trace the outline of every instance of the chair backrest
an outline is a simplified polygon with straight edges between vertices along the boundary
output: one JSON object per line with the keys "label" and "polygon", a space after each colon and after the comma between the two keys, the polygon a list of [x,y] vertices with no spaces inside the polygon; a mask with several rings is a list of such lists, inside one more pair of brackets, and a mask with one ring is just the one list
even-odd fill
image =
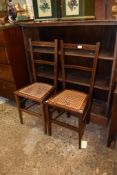
{"label": "chair backrest", "polygon": [[53,42],[41,41],[32,41],[29,37],[29,49],[31,58],[32,66],[32,72],[35,83],[38,79],[38,78],[47,79],[50,81],[50,80],[54,80],[54,84],[55,88],[57,88],[58,74],[58,40],[54,40]]}
{"label": "chair backrest", "polygon": [[[95,45],[89,44],[82,44],[64,43],[64,42],[62,39],[60,43],[61,51],[61,61],[62,73],[63,89],[67,88],[66,87],[66,82],[68,82],[79,85],[85,85],[89,87],[89,94],[91,98],[92,96],[95,79],[96,71],[98,56],[100,44],[98,41]],[[73,73],[71,72],[74,71]]]}

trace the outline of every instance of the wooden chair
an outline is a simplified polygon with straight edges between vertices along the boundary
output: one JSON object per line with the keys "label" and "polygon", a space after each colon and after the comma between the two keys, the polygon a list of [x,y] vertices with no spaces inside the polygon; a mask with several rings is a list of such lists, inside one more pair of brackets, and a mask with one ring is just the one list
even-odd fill
{"label": "wooden chair", "polygon": [[[34,79],[34,83],[27,86],[15,92],[16,103],[18,108],[20,120],[21,124],[23,124],[23,120],[22,113],[23,111],[34,115],[38,117],[41,115],[42,115],[44,126],[44,131],[46,134],[47,130],[45,114],[45,109],[43,103],[50,95],[50,94],[54,92],[55,93],[57,86],[57,69],[58,49],[58,40],[52,41],[54,42],[35,41],[31,41],[31,39],[29,39],[29,49],[31,58],[32,66],[33,77]],[[40,105],[41,110],[41,114],[37,112],[29,110],[36,104],[36,103]],[[53,85],[49,84],[44,82],[38,82],[38,78],[41,81],[41,80],[45,79],[49,81],[53,79]],[[28,105],[26,105],[26,101],[29,101],[30,99],[31,103],[28,102]],[[49,77],[49,71],[51,72],[51,75]],[[47,69],[49,66],[49,70],[48,72]],[[41,70],[43,69],[44,71]]]}
{"label": "wooden chair", "polygon": [[[91,104],[91,102],[93,90],[95,80],[97,61],[98,61],[98,57],[100,42],[96,43],[96,45],[86,44],[80,44],[64,43],[62,40],[60,44],[61,50],[61,63],[62,71],[63,89],[60,93],[52,97],[45,102],[46,113],[47,117],[48,129],[48,134],[51,135],[52,131],[52,123],[68,128],[79,133],[79,148],[81,148],[81,139],[83,135],[85,127],[87,122],[89,122],[89,116]],[[89,73],[90,75],[89,84],[89,88],[88,93],[87,93],[77,90],[66,89],[66,84],[67,80],[69,83],[68,77],[68,73],[70,70],[70,75],[72,70],[83,71],[81,72]],[[59,120],[59,118],[63,112],[67,112],[68,116],[70,116],[70,114],[74,115],[78,120],[78,127],[72,125],[65,122]],[[79,66],[80,62],[76,66],[76,64],[77,63],[73,61],[74,60],[76,61],[81,60],[81,62],[86,60],[93,63],[92,64],[80,65]],[[57,116],[53,115],[53,110],[52,109],[56,110],[55,109],[59,110],[59,114]],[[73,82],[73,85],[76,81],[72,79],[70,83]],[[72,63],[71,65],[70,60],[71,59],[72,59]],[[77,81],[77,75],[75,78],[76,78]],[[77,86],[78,88],[78,84],[77,82]],[[69,61],[66,60],[69,59]],[[66,71],[67,68],[67,72]]]}

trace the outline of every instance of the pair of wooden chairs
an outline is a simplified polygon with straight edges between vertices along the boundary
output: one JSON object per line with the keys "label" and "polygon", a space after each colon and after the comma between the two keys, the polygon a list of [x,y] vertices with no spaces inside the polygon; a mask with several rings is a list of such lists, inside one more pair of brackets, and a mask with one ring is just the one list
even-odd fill
{"label": "pair of wooden chairs", "polygon": [[[30,100],[29,99],[35,103],[39,103],[41,108],[42,115],[44,126],[44,132],[51,135],[52,131],[52,123],[68,128],[79,133],[79,148],[81,148],[81,141],[86,124],[89,120],[89,116],[91,105],[92,96],[95,79],[97,63],[100,44],[98,41],[95,45],[87,44],[82,44],[64,43],[63,39],[60,42],[60,50],[61,66],[59,72],[63,73],[62,74],[62,78],[63,90],[57,94],[58,83],[58,44],[58,39],[53,42],[33,41],[29,40],[29,45],[32,64],[33,75],[34,79],[34,83],[15,92],[16,101],[19,113],[21,123],[23,123],[22,111],[28,112],[37,116],[41,114],[29,111],[29,109],[33,104],[28,105],[30,106],[25,106],[26,100]],[[66,73],[72,69],[79,70],[86,73],[86,72],[90,74],[89,89],[88,93],[83,92],[80,90],[67,89],[66,85],[67,79]],[[39,73],[41,69],[40,66],[46,66],[48,65],[53,68],[54,85],[53,86],[44,82],[38,82]],[[78,122],[78,126],[73,126],[64,122],[59,120],[59,118],[65,111],[68,116],[73,115],[77,118]],[[90,64],[84,65],[73,64],[73,60],[89,60]],[[53,55],[53,58],[48,61],[43,55],[48,54]],[[58,116],[53,115],[55,110],[58,110]],[[38,53],[38,57],[36,54],[34,53]],[[46,73],[46,68],[45,71]]]}

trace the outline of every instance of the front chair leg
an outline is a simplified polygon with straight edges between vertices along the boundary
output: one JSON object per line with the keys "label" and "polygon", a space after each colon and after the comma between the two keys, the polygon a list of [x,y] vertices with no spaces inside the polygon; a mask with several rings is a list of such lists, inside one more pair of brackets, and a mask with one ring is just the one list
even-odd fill
{"label": "front chair leg", "polygon": [[45,109],[45,105],[44,104],[40,104],[41,109],[42,113],[43,121],[44,133],[47,134],[47,122]]}
{"label": "front chair leg", "polygon": [[81,149],[81,144],[82,138],[81,133],[79,133],[79,149]]}
{"label": "front chair leg", "polygon": [[78,120],[79,125],[78,123],[79,127],[79,132],[78,130],[79,136],[79,149],[81,149],[82,136],[82,121],[83,120],[79,119]]}
{"label": "front chair leg", "polygon": [[48,134],[50,137],[52,133],[51,122],[52,115],[49,111],[49,107],[46,101],[45,103],[45,109],[46,113],[47,125],[48,130]]}
{"label": "front chair leg", "polygon": [[19,96],[15,94],[16,103],[18,110],[20,121],[21,124],[23,124],[23,120],[22,113],[20,107],[20,97]]}

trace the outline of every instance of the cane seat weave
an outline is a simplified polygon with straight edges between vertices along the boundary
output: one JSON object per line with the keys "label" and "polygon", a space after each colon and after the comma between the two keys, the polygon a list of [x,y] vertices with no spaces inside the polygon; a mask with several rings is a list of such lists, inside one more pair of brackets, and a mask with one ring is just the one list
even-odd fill
{"label": "cane seat weave", "polygon": [[34,83],[18,91],[21,93],[25,95],[27,95],[37,99],[38,100],[43,100],[43,99],[50,91],[51,89],[52,91],[53,86],[48,84],[42,83],[38,82],[40,83],[36,82],[38,83]]}
{"label": "cane seat weave", "polygon": [[73,90],[65,90],[58,95],[53,98],[52,98],[49,100],[48,101],[49,104],[52,105],[50,104],[57,106],[57,107],[61,107],[65,109],[72,110],[76,112],[82,113],[86,104],[87,100],[87,96],[88,98],[87,94],[77,91]]}

